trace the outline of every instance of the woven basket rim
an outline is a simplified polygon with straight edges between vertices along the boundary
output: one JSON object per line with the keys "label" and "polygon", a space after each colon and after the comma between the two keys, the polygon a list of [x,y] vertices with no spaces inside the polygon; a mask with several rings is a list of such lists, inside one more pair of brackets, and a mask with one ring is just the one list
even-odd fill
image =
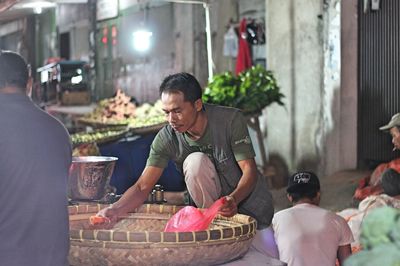
{"label": "woven basket rim", "polygon": [[[87,132],[86,134],[95,134],[99,132],[112,131],[118,132],[118,133],[112,136],[104,137],[95,141],[88,141],[84,142],[82,141],[78,142],[74,142],[73,145],[75,147],[79,146],[79,145],[91,143],[103,144],[116,141],[125,137],[129,131],[127,127],[125,126],[120,127],[122,128],[115,127],[107,128],[103,128],[97,129],[91,132]],[[77,132],[79,133],[74,133],[77,134],[84,134],[84,132]]]}
{"label": "woven basket rim", "polygon": [[133,127],[129,126],[129,131],[135,134],[145,134],[154,132],[158,131],[166,125],[169,123],[167,122],[163,122],[159,123],[151,125],[139,127]]}
{"label": "woven basket rim", "polygon": [[99,128],[108,127],[119,127],[128,126],[128,124],[127,122],[121,123],[112,123],[102,122],[90,119],[84,118],[81,118],[77,119],[78,122],[86,125],[95,127]]}
{"label": "woven basket rim", "polygon": [[[223,222],[234,222],[241,225],[227,226],[222,228],[210,229],[202,231],[190,232],[174,232],[146,231],[138,232],[125,230],[95,229],[70,229],[70,240],[74,242],[102,242],[104,245],[125,244],[129,246],[136,245],[146,245],[153,244],[170,246],[179,244],[190,245],[207,244],[246,240],[253,237],[256,231],[256,220],[249,216],[241,214],[237,214],[229,218],[218,215],[212,223],[217,224]],[[134,214],[166,214],[171,216],[185,206],[147,204],[145,204],[135,210]],[[103,204],[91,205],[86,204],[82,205],[69,206],[69,212],[70,216],[81,214],[95,214],[100,210],[108,206]]]}

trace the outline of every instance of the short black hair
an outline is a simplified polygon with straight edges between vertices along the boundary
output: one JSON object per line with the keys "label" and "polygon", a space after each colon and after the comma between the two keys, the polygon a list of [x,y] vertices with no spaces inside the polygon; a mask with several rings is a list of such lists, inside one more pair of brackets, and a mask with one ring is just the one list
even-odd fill
{"label": "short black hair", "polygon": [[381,185],[384,192],[386,194],[393,197],[399,195],[400,195],[400,174],[395,170],[391,168],[387,168],[389,169],[384,170],[381,176]]}
{"label": "short black hair", "polygon": [[292,197],[292,201],[295,203],[302,199],[304,199],[306,198],[311,200],[315,198],[316,197],[318,192],[319,192],[319,189],[315,189],[305,191],[289,193],[287,194]]}
{"label": "short black hair", "polygon": [[184,100],[194,103],[196,100],[201,99],[202,95],[202,89],[197,79],[191,74],[184,72],[168,75],[163,81],[160,86],[159,91],[160,95],[165,92],[166,93],[173,92],[171,93],[181,92],[184,96]]}
{"label": "short black hair", "polygon": [[29,77],[29,72],[27,64],[23,58],[18,54],[14,52],[10,51],[0,51],[0,89],[7,87],[7,86],[14,87],[24,90],[26,88]]}

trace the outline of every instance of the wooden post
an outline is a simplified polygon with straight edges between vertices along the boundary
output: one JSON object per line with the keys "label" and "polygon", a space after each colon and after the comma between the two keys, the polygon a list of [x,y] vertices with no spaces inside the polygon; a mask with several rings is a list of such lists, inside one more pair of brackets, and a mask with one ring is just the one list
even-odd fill
{"label": "wooden post", "polygon": [[[262,113],[258,113],[251,115],[247,116],[247,122],[250,127],[256,131],[258,144],[261,155],[263,174],[264,174],[266,170],[268,161],[267,162],[267,158],[264,144],[263,139],[262,133],[260,128],[259,117]],[[270,178],[266,177],[269,188],[272,188],[272,181]]]}

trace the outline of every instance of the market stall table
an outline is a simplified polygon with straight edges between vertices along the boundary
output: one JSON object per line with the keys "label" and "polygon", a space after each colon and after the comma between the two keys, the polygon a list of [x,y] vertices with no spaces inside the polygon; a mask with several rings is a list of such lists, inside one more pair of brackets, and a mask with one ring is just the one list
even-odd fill
{"label": "market stall table", "polygon": [[60,105],[56,104],[58,105],[49,105],[45,107],[45,111],[57,118],[69,129],[73,129],[77,127],[78,127],[78,119],[84,115],[90,113],[94,110],[97,105],[95,104],[86,105],[78,106],[64,106]]}

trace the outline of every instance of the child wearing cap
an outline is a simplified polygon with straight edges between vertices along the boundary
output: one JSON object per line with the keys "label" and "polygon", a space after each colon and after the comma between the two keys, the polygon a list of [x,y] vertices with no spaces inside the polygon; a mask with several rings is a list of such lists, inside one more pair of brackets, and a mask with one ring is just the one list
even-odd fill
{"label": "child wearing cap", "polygon": [[350,244],[354,241],[352,233],[348,225],[344,219],[334,213],[319,207],[320,199],[320,185],[318,177],[313,172],[300,172],[293,175],[289,178],[287,190],[287,196],[293,207],[277,212],[273,218],[272,226],[281,261],[285,262],[290,266],[324,266],[335,265],[337,258],[341,266],[346,258],[351,255],[351,248]]}

